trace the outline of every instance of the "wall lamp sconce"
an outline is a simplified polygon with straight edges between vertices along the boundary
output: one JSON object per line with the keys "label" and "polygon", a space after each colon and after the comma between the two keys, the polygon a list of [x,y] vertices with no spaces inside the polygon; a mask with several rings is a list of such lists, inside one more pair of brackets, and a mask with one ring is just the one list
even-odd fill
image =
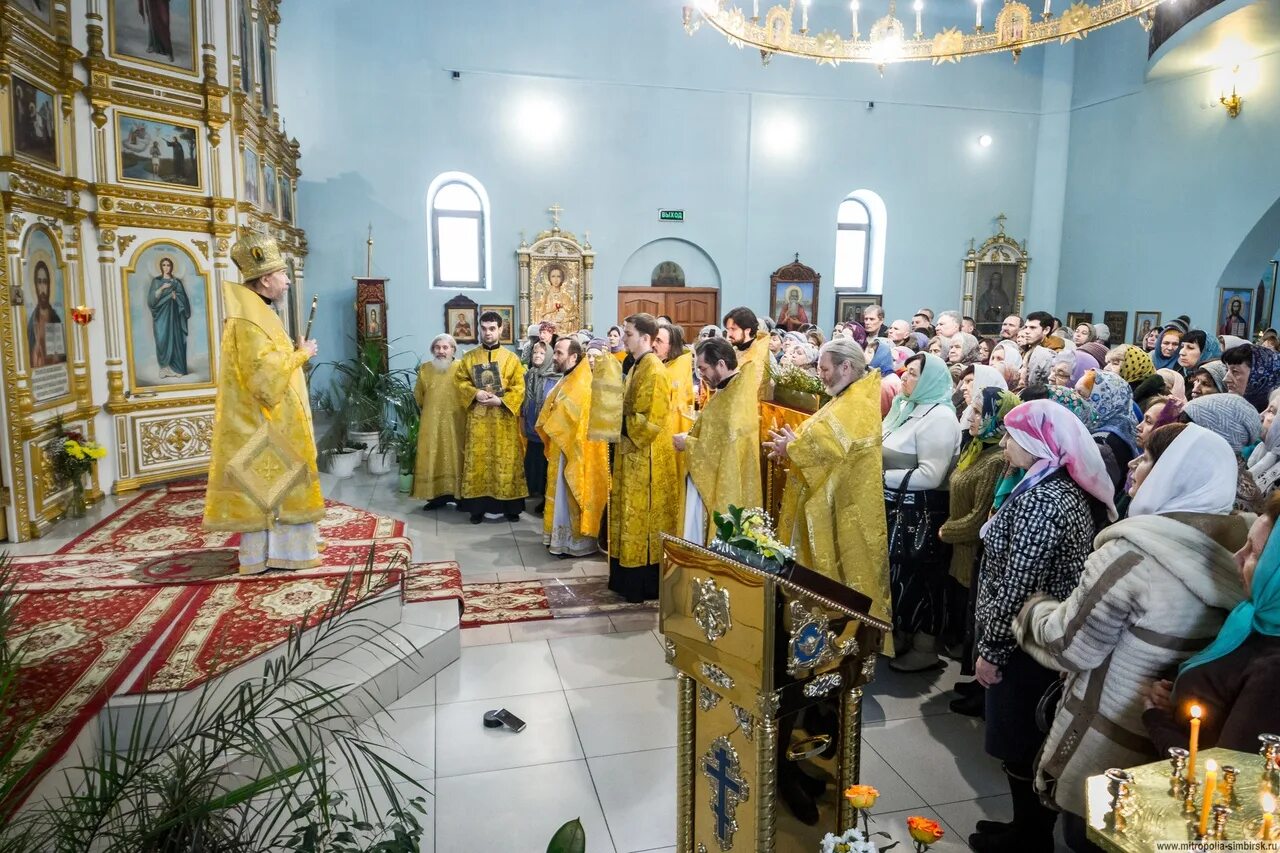
{"label": "wall lamp sconce", "polygon": [[1243,100],[1237,92],[1235,79],[1238,75],[1240,70],[1239,66],[1235,66],[1232,70],[1232,88],[1230,96],[1221,93],[1219,100],[1221,105],[1225,107],[1229,117],[1233,118],[1238,117],[1242,106]]}

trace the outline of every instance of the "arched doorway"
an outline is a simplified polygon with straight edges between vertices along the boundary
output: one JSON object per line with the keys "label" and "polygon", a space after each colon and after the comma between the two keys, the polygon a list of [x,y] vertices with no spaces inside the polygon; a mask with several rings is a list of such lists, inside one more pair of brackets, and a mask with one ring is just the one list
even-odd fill
{"label": "arched doorway", "polygon": [[637,248],[623,265],[618,284],[618,321],[634,313],[643,312],[670,317],[674,323],[681,326],[688,340],[694,340],[701,327],[718,323],[720,307],[719,303],[720,277],[718,267],[708,253],[695,243],[679,238],[659,238]]}
{"label": "arched doorway", "polygon": [[[1229,288],[1255,288],[1262,282],[1267,290],[1265,296],[1266,304],[1271,310],[1263,313],[1261,328],[1274,327],[1276,321],[1274,316],[1275,294],[1271,291],[1277,286],[1273,276],[1269,270],[1271,262],[1280,252],[1280,202],[1278,199],[1259,220],[1242,241],[1220,276],[1217,286]],[[1216,321],[1216,312],[1213,316]]]}

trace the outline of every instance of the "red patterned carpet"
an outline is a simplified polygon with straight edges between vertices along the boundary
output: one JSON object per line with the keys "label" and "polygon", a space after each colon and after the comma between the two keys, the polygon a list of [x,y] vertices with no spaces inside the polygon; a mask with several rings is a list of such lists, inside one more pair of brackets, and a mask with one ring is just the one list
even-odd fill
{"label": "red patterned carpet", "polygon": [[[163,630],[189,606],[197,590],[179,585],[133,589],[22,594],[14,606],[12,634],[7,638],[23,659],[17,686],[18,701],[9,719],[0,720],[0,730],[7,733],[30,721],[37,720],[31,739],[17,752],[15,764],[40,757],[30,778],[31,785],[66,752],[85,724],[92,720],[162,634]],[[20,791],[9,805],[17,805],[30,788]]]}

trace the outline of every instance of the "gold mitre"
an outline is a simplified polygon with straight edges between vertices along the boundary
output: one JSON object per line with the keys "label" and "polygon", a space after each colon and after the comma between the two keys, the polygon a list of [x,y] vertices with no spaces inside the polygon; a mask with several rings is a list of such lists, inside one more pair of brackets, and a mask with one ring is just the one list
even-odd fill
{"label": "gold mitre", "polygon": [[266,275],[286,269],[286,263],[280,251],[277,241],[261,233],[251,232],[241,237],[231,249],[231,258],[239,269],[243,281],[250,282]]}

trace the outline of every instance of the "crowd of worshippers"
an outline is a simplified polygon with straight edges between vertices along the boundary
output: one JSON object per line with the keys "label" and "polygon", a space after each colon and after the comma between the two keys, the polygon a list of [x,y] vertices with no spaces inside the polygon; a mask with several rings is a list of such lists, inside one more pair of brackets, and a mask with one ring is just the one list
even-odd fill
{"label": "crowd of worshippers", "polygon": [[[516,519],[528,494],[540,496],[545,544],[557,555],[608,553],[611,588],[632,601],[656,598],[661,532],[704,542],[711,509],[761,505],[760,453],[789,468],[778,533],[797,548],[797,560],[865,592],[893,626],[891,668],[912,674],[940,669],[952,658],[972,680],[956,683],[953,712],[986,718],[986,751],[1002,762],[1012,797],[1012,822],[980,821],[969,840],[975,851],[1052,851],[1056,818],[1073,850],[1095,849],[1085,836],[1085,779],[1108,769],[1146,764],[1187,739],[1189,705],[1203,708],[1200,746],[1254,751],[1259,733],[1280,731],[1280,536],[1271,534],[1280,509],[1280,357],[1272,334],[1256,344],[1176,319],[1138,346],[1109,341],[1106,325],[1063,326],[1046,311],[1007,317],[995,339],[976,337],[970,317],[926,310],[888,324],[880,306],[869,306],[859,322],[840,323],[829,340],[816,328],[784,333],[746,308],[736,308],[687,347],[679,324],[639,314],[599,338],[588,331],[560,336],[550,324],[531,326],[516,352],[498,346],[501,319],[494,313],[480,317],[480,345],[458,359],[450,336],[438,336],[417,385],[423,414],[415,493],[433,510],[453,501],[477,523],[494,514]],[[876,406],[869,445],[880,458],[889,564],[879,577],[851,573],[846,543],[864,540],[829,509],[880,487],[839,481],[843,455],[855,454],[856,406]],[[772,365],[812,370],[831,400],[799,427],[759,433],[758,408]],[[611,443],[596,440],[592,409],[612,380],[621,388],[620,435]],[[816,817],[810,779],[782,775],[778,792],[796,814]],[[484,369],[500,376],[485,386]]]}

